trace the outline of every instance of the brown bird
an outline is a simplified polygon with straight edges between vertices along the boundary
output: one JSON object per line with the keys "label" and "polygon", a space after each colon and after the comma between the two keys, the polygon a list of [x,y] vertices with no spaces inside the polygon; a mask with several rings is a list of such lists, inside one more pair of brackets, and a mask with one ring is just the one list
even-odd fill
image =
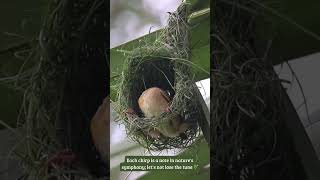
{"label": "brown bird", "polygon": [[138,101],[139,106],[144,115],[149,118],[158,116],[162,113],[169,110],[170,103],[170,99],[166,93],[161,89],[156,87],[152,87],[144,91],[140,97]]}
{"label": "brown bird", "polygon": [[152,136],[158,136],[157,131],[164,135],[164,136],[171,137],[176,137],[187,130],[189,128],[189,124],[183,122],[180,116],[174,112],[170,112],[170,103],[171,105],[170,99],[166,93],[161,89],[156,87],[152,87],[144,91],[138,100],[138,103],[141,110],[144,113],[145,117],[151,118],[153,117],[157,117],[163,113],[168,111],[168,115],[165,118],[161,119],[161,123],[157,126],[153,132],[153,135],[149,135]]}
{"label": "brown bird", "polygon": [[102,158],[106,163],[109,158],[110,136],[109,134],[110,130],[110,101],[109,97],[106,97],[103,102],[99,107],[92,119],[91,122],[91,131],[92,139],[94,143],[95,146],[99,152]]}

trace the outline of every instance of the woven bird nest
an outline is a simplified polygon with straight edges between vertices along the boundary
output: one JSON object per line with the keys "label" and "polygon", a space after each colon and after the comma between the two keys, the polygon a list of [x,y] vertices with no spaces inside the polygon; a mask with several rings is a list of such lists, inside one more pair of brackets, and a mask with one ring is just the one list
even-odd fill
{"label": "woven bird nest", "polygon": [[[201,108],[199,98],[196,93],[197,89],[192,71],[192,63],[190,60],[190,55],[188,31],[186,20],[188,8],[186,3],[182,3],[176,12],[170,14],[169,20],[168,24],[154,43],[144,45],[133,50],[128,54],[124,65],[121,78],[118,85],[118,100],[115,104],[117,113],[119,114],[119,121],[125,125],[127,134],[130,138],[139,143],[144,147],[150,150],[159,150],[175,148],[185,148],[191,145],[199,136],[199,128],[197,123],[199,119],[204,118],[204,113]],[[158,116],[148,118],[142,112],[138,103],[138,99],[145,90],[152,87],[157,87],[167,92],[171,101],[170,108],[171,112],[164,112]],[[176,137],[169,137],[162,134],[159,138],[155,138],[146,134],[146,130],[160,126],[158,125],[165,122],[172,113],[179,115],[183,122],[188,124],[189,128],[183,133]],[[127,109],[133,109],[138,116],[132,120],[126,116]]]}

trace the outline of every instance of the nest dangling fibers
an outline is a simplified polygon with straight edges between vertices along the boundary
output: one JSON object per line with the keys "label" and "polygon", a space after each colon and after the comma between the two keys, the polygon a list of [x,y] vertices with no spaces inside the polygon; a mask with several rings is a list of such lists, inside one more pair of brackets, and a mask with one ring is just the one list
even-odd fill
{"label": "nest dangling fibers", "polygon": [[[144,147],[150,150],[159,150],[175,148],[185,148],[191,145],[199,136],[199,128],[197,124],[197,120],[204,117],[203,111],[200,107],[198,98],[195,92],[196,88],[192,73],[192,64],[190,60],[189,37],[187,21],[188,9],[188,4],[183,2],[178,8],[176,12],[170,13],[168,24],[164,29],[159,37],[153,43],[149,43],[132,50],[127,57],[125,61],[120,82],[118,85],[118,100],[115,104],[115,108],[119,116],[119,121],[125,125],[127,134],[130,138],[136,141]],[[152,87],[157,87],[169,92],[172,102],[170,106],[171,112],[177,113],[182,118],[184,122],[190,125],[189,129],[179,136],[175,137],[167,137],[163,135],[159,138],[153,138],[147,135],[143,130],[151,129],[157,126],[169,114],[163,113],[157,117],[148,118],[144,116],[139,107],[138,100],[143,91]],[[125,115],[129,108],[134,110],[138,116],[132,120]]]}

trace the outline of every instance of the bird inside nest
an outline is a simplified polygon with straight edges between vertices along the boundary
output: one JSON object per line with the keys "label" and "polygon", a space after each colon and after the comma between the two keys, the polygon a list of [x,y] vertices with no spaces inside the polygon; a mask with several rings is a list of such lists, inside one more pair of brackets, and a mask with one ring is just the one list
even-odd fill
{"label": "bird inside nest", "polygon": [[[170,138],[179,136],[182,134],[190,127],[188,123],[183,122],[183,120],[180,115],[170,110],[171,100],[169,94],[163,90],[157,87],[153,87],[144,91],[138,99],[138,103],[141,110],[146,118],[152,118],[158,121],[156,126],[152,129],[144,130],[150,137],[158,139],[162,135],[166,137],[170,137]],[[127,110],[127,117],[130,119],[137,117],[136,113],[131,108]]]}

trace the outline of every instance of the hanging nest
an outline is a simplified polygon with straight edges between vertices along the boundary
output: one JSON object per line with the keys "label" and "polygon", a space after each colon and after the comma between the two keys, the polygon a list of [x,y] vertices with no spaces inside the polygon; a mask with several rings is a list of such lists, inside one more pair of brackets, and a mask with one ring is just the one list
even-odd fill
{"label": "hanging nest", "polygon": [[[243,180],[252,179],[305,179],[305,174],[300,170],[304,168],[298,163],[298,157],[294,149],[293,143],[287,134],[288,130],[284,123],[283,118],[288,118],[284,115],[285,109],[285,93],[281,85],[282,82],[274,71],[273,66],[267,55],[268,48],[263,56],[256,53],[254,43],[254,34],[256,18],[265,16],[263,9],[259,8],[255,3],[248,3],[237,1],[216,1],[214,11],[216,20],[212,29],[213,45],[213,65],[211,71],[212,83],[211,118],[212,122],[211,127],[212,132],[211,145],[213,164],[214,178],[219,179],[239,179]],[[261,14],[253,14],[253,12],[261,12]]]}
{"label": "hanging nest", "polygon": [[[23,103],[19,119],[18,126],[21,130],[22,143],[17,144],[16,149],[25,173],[24,179],[73,179],[107,177],[109,173],[109,163],[102,160],[92,141],[90,131],[90,121],[105,97],[109,94],[109,87],[108,82],[109,70],[106,55],[106,50],[109,44],[109,30],[106,25],[108,21],[107,13],[108,9],[107,2],[103,0],[69,0],[65,1],[53,1],[50,5],[49,12],[40,33],[39,42],[33,49],[26,59],[31,59],[33,63],[30,69],[23,67],[17,80],[25,85],[28,81],[24,94]],[[47,164],[53,156],[64,150],[74,153],[76,157],[71,163],[60,166],[52,166]],[[32,74],[25,77],[25,72],[30,72],[31,68]]]}
{"label": "hanging nest", "polygon": [[[119,116],[118,120],[125,125],[127,134],[130,138],[136,141],[144,147],[150,150],[159,150],[175,148],[185,148],[191,145],[199,136],[199,128],[197,123],[199,119],[204,118],[204,113],[199,103],[199,98],[196,93],[197,89],[192,71],[192,64],[190,60],[189,38],[188,33],[188,26],[186,22],[188,7],[188,3],[182,3],[178,8],[176,12],[170,14],[168,25],[164,29],[161,35],[157,38],[153,44],[147,44],[131,51],[127,56],[119,82],[118,86],[118,100],[114,105]],[[145,117],[140,108],[138,103],[138,99],[145,90],[152,87],[157,87],[168,92],[171,101],[170,108],[170,112],[164,112],[158,116],[150,118]],[[178,114],[184,123],[188,123],[189,127],[185,132],[176,137],[169,137],[162,135],[158,138],[151,137],[145,132],[158,126],[169,118],[173,114]],[[132,109],[138,115],[133,120],[126,116],[127,109]]]}

